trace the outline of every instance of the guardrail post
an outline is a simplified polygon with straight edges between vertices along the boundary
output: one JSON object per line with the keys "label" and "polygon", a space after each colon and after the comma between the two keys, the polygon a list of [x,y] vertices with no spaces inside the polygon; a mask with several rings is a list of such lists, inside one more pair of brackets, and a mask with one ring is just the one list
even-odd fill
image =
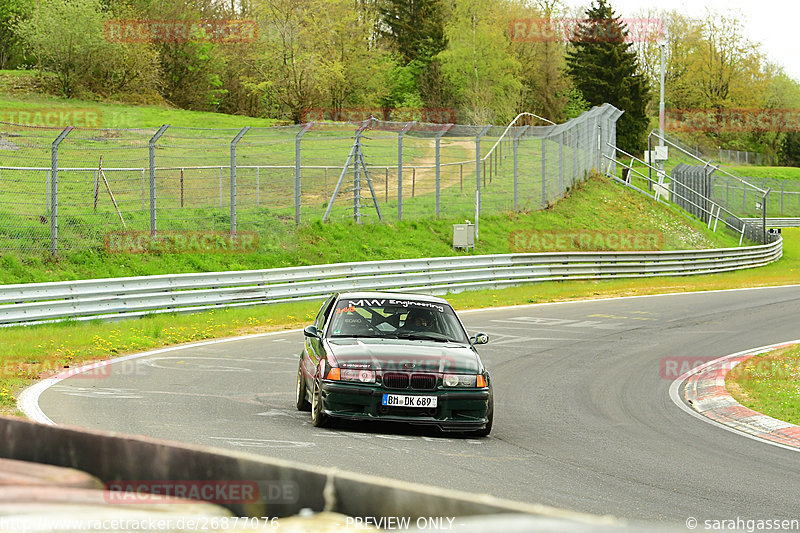
{"label": "guardrail post", "polygon": [[490,125],[484,127],[475,138],[476,175],[476,189],[475,212],[475,242],[477,243],[479,239],[479,220],[481,209],[481,169],[482,161],[480,147],[480,140],[489,130],[491,127]]}
{"label": "guardrail post", "polygon": [[50,184],[51,208],[50,214],[51,222],[51,254],[55,255],[57,253],[58,231],[58,150],[60,144],[72,130],[73,126],[68,126],[61,132],[53,142],[51,146],[51,180]]}
{"label": "guardrail post", "polygon": [[149,148],[150,196],[150,226],[151,238],[157,236],[156,198],[156,187],[155,164],[155,144],[170,125],[166,124],[160,127],[159,129],[149,141]]}
{"label": "guardrail post", "polygon": [[402,182],[403,168],[403,138],[406,132],[408,132],[416,123],[416,121],[412,121],[405,126],[398,134],[398,183],[397,187],[398,209],[398,220],[402,220],[403,204]]}
{"label": "guardrail post", "polygon": [[230,219],[231,217],[230,228],[231,236],[235,236],[237,233],[237,172],[236,151],[236,147],[241,138],[246,134],[250,127],[243,127],[231,142],[230,155]]}
{"label": "guardrail post", "polygon": [[435,210],[437,219],[440,215],[441,209],[441,202],[440,173],[441,168],[440,151],[440,142],[441,138],[454,124],[446,124],[443,128],[435,137]]}
{"label": "guardrail post", "polygon": [[301,140],[305,133],[311,128],[314,123],[310,122],[303,126],[296,136],[295,143],[295,175],[294,194],[295,220],[296,224],[301,224],[301,144]]}
{"label": "guardrail post", "polygon": [[513,178],[514,200],[514,210],[519,211],[519,191],[518,180],[519,176],[518,163],[518,149],[520,138],[531,126],[523,126],[517,134],[512,136],[513,162]]}

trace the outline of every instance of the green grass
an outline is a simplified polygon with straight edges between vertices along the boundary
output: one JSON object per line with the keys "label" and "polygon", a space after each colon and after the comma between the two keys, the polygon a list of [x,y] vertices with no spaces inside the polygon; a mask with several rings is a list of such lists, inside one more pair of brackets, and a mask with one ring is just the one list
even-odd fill
{"label": "green grass", "polygon": [[[100,249],[63,254],[54,259],[47,255],[23,255],[7,253],[0,256],[0,284],[209,271],[244,270],[357,261],[458,255],[466,252],[452,250],[452,225],[464,218],[432,219],[357,225],[347,220],[323,224],[318,221],[297,226],[290,217],[271,216],[267,211],[254,220],[240,222],[240,229],[257,229],[259,236],[259,248],[255,254],[113,254]],[[620,230],[663,233],[665,249],[683,249],[738,246],[738,236],[720,229],[714,234],[703,225],[604,178],[595,177],[574,187],[569,197],[544,210],[531,212],[507,213],[483,217],[480,222],[480,240],[474,254],[512,253],[511,235],[516,231],[583,230]],[[192,229],[192,219],[186,219],[182,228]],[[223,219],[218,229],[225,231],[227,220]]]}
{"label": "green grass", "polygon": [[800,167],[779,167],[757,166],[742,166],[740,167],[725,167],[729,170],[737,175],[746,177],[769,178],[784,180],[800,180]]}
{"label": "green grass", "polygon": [[[135,105],[64,98],[43,94],[36,72],[17,70],[0,70],[0,121],[8,121],[9,116],[20,111],[27,111],[31,113],[47,111],[64,112],[79,109],[97,111],[100,121],[99,127],[108,128],[156,128],[164,124],[183,127],[210,128],[240,128],[246,126],[259,126],[264,127],[276,124],[274,119],[259,118],[218,113],[182,110],[162,105]],[[61,127],[78,124],[63,123]]]}
{"label": "green grass", "polygon": [[726,386],[737,401],[747,407],[777,419],[800,425],[800,345],[758,355],[739,365],[730,372],[726,380]]}

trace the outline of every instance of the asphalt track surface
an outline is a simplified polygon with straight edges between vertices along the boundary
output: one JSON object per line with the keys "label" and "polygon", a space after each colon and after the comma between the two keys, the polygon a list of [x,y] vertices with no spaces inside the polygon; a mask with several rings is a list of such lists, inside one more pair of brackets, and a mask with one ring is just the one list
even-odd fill
{"label": "asphalt track surface", "polygon": [[101,378],[70,377],[44,392],[39,406],[55,422],[233,449],[303,462],[598,514],[682,524],[688,519],[800,519],[800,453],[759,442],[709,424],[682,411],[669,399],[668,388],[685,364],[800,337],[800,286],[778,288],[684,294],[520,307],[460,314],[470,332],[487,331],[492,341],[479,349],[492,376],[495,395],[495,420],[492,435],[485,439],[459,438],[433,431],[387,425],[346,423],[332,430],[312,427],[309,414],[296,411],[293,404],[297,361],[303,334],[296,332],[181,349],[115,365]]}

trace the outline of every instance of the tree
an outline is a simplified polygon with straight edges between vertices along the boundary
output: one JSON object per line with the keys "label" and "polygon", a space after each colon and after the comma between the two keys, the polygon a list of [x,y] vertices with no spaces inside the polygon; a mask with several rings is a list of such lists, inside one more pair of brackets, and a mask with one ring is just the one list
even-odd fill
{"label": "tree", "polygon": [[295,122],[302,122],[308,108],[324,108],[331,111],[338,111],[345,107],[377,107],[387,93],[387,78],[393,67],[384,50],[370,42],[375,21],[372,4],[367,3],[355,8],[351,0],[259,0],[254,6],[263,23],[260,42],[262,53],[254,61],[254,82],[251,87],[259,93],[273,116],[287,116]]}
{"label": "tree", "polygon": [[146,43],[137,44],[118,42],[105,38],[104,26],[114,15],[98,0],[50,0],[40,4],[30,15],[15,26],[15,31],[27,50],[35,56],[41,69],[55,73],[58,92],[69,97],[86,90],[107,95],[119,92],[137,93],[141,94],[153,91],[157,83],[158,70],[152,48]]}
{"label": "tree", "polygon": [[624,112],[617,124],[617,146],[629,152],[642,152],[649,121],[645,111],[650,92],[647,81],[640,71],[636,54],[630,43],[626,43],[627,29],[605,0],[596,0],[586,12],[588,21],[580,25],[576,35],[570,40],[572,48],[567,55],[567,70],[576,87],[590,104],[597,105],[608,102]]}
{"label": "tree", "polygon": [[467,121],[477,124],[486,124],[496,121],[504,122],[512,119],[518,106],[522,85],[518,77],[520,64],[511,52],[506,21],[496,3],[491,0],[465,0],[456,3],[452,17],[445,26],[445,32],[448,42],[447,48],[438,55],[444,77],[452,87],[457,101],[465,109]]}
{"label": "tree", "polygon": [[415,61],[426,64],[437,54],[445,48],[446,42],[444,32],[444,12],[441,0],[378,0],[378,11],[380,18],[379,33],[391,43],[391,47],[398,54],[398,63],[403,66]]}
{"label": "tree", "polygon": [[[570,92],[570,81],[565,73],[565,45],[557,34],[554,38],[533,42],[522,39],[512,42],[512,50],[521,65],[520,76],[523,87],[519,110],[533,112],[555,122],[563,122]],[[536,7],[514,3],[510,5],[509,21],[520,20],[550,21],[563,14],[557,11],[557,0],[536,0]]]}
{"label": "tree", "polygon": [[16,21],[26,16],[32,11],[33,5],[32,0],[0,0],[0,69],[6,69],[14,67],[21,63],[23,59],[18,38],[15,32],[14,26]]}

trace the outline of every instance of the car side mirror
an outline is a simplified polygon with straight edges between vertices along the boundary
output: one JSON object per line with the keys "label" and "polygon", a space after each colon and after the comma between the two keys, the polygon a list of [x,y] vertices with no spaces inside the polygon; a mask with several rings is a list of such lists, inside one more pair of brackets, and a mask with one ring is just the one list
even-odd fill
{"label": "car side mirror", "polygon": [[489,342],[489,337],[487,334],[483,333],[478,333],[473,337],[469,339],[471,344],[475,345],[479,345],[486,344]]}
{"label": "car side mirror", "polygon": [[305,337],[316,338],[321,338],[321,335],[319,329],[312,325],[305,327],[303,331]]}

